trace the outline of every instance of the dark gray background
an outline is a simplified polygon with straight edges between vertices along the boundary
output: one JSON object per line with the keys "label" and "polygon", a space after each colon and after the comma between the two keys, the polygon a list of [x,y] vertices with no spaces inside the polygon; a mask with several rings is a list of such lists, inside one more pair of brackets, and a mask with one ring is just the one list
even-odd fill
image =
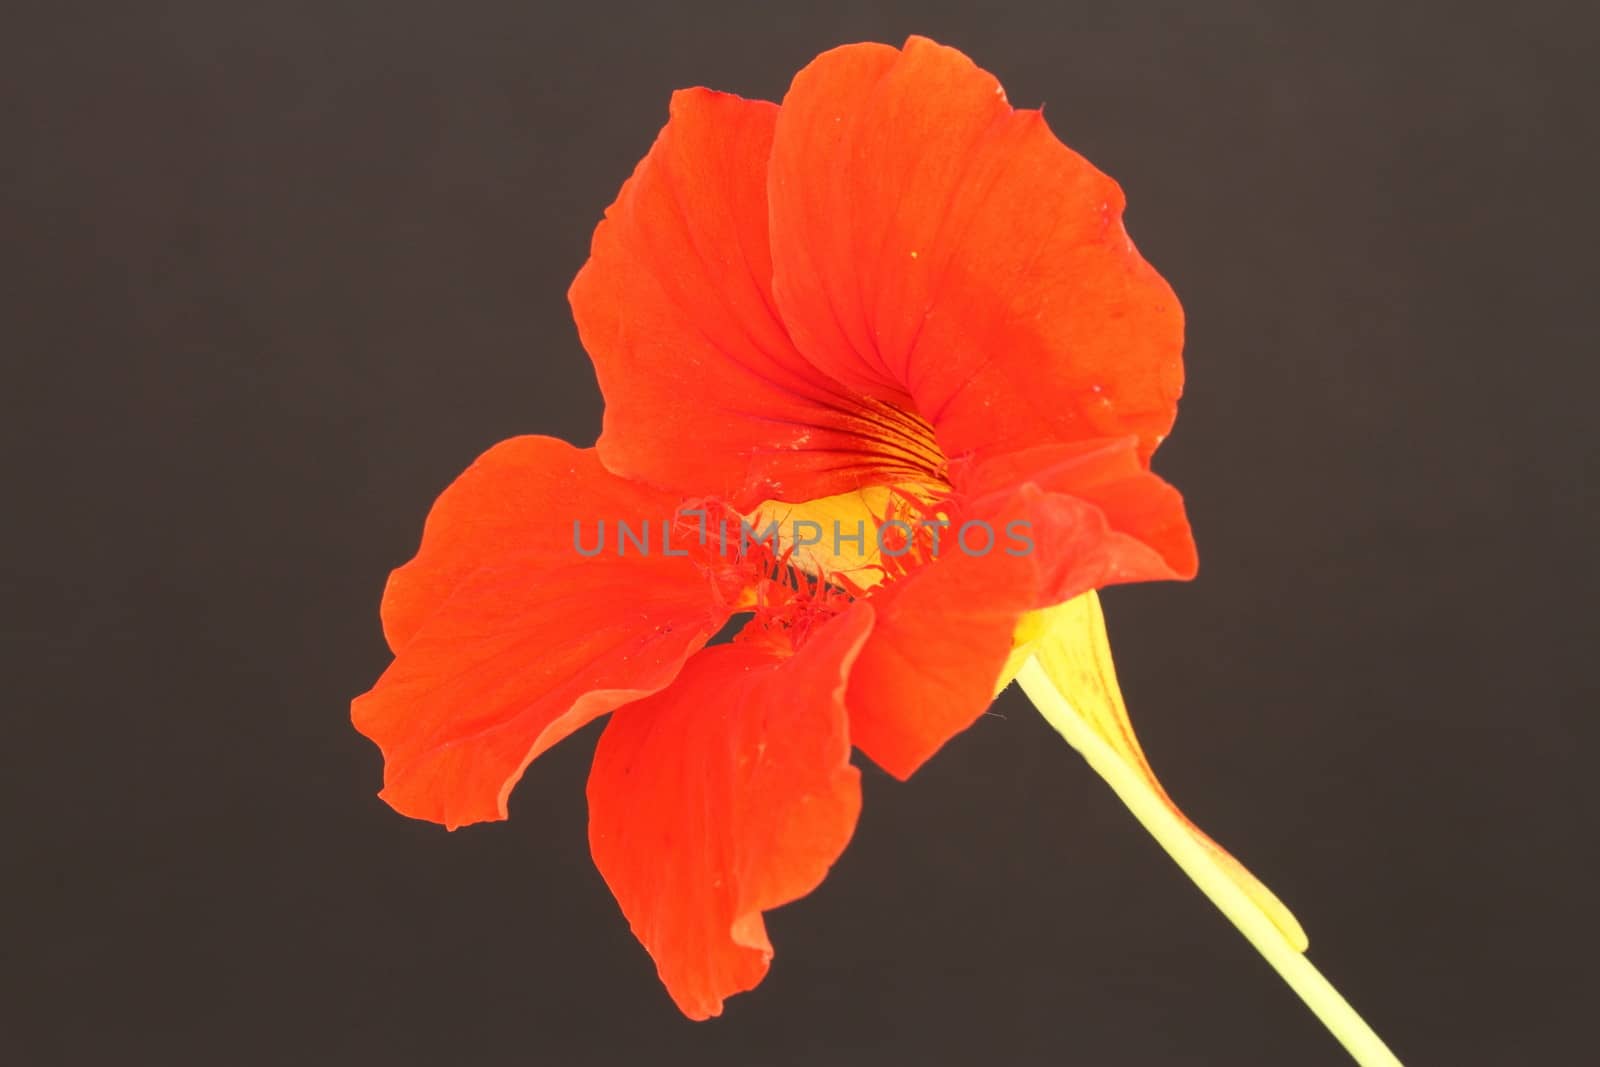
{"label": "dark gray background", "polygon": [[1126,690],[1153,762],[1187,810],[1279,890],[1309,928],[1315,960],[1412,1064],[1580,1063],[1592,1029],[1590,717],[1593,713],[1594,236],[1592,5],[1160,4],[543,5],[523,2],[36,5],[7,18],[0,74],[4,249],[5,675],[4,1005],[0,1057],[13,1064],[1341,1064],[1336,1046],[1073,756],[1014,695],[903,786],[870,769],[857,839],[820,892],[771,918],[779,955],[769,981],[710,1025],[679,1019],[588,860],[582,789],[593,729],[539,760],[514,797],[511,822],[448,834],[383,807],[378,752],[347,725],[347,704],[388,662],[375,611],[386,572],[413,552],[428,505],[453,474],[498,438],[534,431],[593,441],[601,404],[564,299],[597,218],[661,125],[670,89],[697,83],[771,99],[823,47],[921,32],[964,49],[1129,191],[1129,229],[1187,306],[1189,393],[1158,468],[1186,491],[1204,562],[1194,584],[1115,590],[1106,599]]}

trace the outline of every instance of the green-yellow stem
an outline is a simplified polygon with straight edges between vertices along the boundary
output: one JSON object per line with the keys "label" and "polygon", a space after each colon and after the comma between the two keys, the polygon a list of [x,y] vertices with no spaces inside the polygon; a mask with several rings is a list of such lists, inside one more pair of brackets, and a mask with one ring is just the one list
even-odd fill
{"label": "green-yellow stem", "polygon": [[1399,1061],[1382,1040],[1303,954],[1295,950],[1266,916],[1222,870],[1181,820],[1150,788],[1145,779],[1089,726],[1058,690],[1038,660],[1030,656],[1015,679],[1049,724],[1069,742],[1108,784],[1138,820],[1211,901],[1231,921],[1362,1067],[1399,1066]]}

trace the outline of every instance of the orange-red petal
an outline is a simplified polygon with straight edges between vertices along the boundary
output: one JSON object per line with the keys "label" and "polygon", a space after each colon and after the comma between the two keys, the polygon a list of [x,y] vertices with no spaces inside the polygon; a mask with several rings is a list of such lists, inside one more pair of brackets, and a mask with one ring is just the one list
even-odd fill
{"label": "orange-red petal", "polygon": [[775,299],[797,347],[822,370],[852,389],[914,410],[933,423],[947,456],[986,456],[1054,440],[1135,436],[1145,458],[1171,426],[1181,385],[1182,311],[1167,285],[1135,250],[1122,225],[1123,194],[1115,183],[1055,138],[1039,112],[1012,109],[997,81],[957,51],[914,37],[901,50],[870,44],[841,47],[822,55],[797,75],[779,113],[768,178]]}
{"label": "orange-red petal", "polygon": [[418,556],[391,577],[382,612],[396,660],[351,709],[355,726],[380,746],[385,758],[383,799],[404,814],[455,826],[505,817],[508,794],[531,760],[587,721],[666,685],[727,616],[705,574],[688,559],[660,554],[618,556],[614,539],[593,559],[578,554],[573,521],[584,522],[584,544],[592,549],[597,519],[656,522],[673,515],[673,499],[614,478],[586,451],[548,437],[521,437],[502,443],[484,455],[441,495],[429,517]]}
{"label": "orange-red petal", "polygon": [[[847,698],[853,743],[892,775],[907,777],[954,735],[969,727],[992,701],[995,684],[1009,658],[1018,621],[1028,612],[1068,600],[1088,590],[1120,582],[1185,578],[1194,574],[1194,550],[1179,495],[1139,463],[1133,438],[1084,445],[1050,446],[959,472],[958,487],[969,493],[942,539],[940,556],[903,579],[874,588],[871,600],[878,621],[852,670]],[[972,528],[966,550],[958,539],[963,522],[982,523]]]}
{"label": "orange-red petal", "polygon": [[[1050,604],[1063,602],[1089,589],[1123,582],[1193,578],[1198,568],[1198,556],[1180,492],[1149,470],[1140,457],[1136,438],[1126,437],[1043,445],[957,466],[952,479],[978,514],[999,510],[1000,519],[1009,493],[1026,485],[1074,503],[1066,514],[1056,509],[1054,521],[1044,521],[1038,533],[1040,548],[1051,565],[1044,573],[1046,583],[1041,595]],[[1077,511],[1077,504],[1089,505],[1089,510]]]}
{"label": "orange-red petal", "polygon": [[700,1019],[720,1014],[724,998],[759,984],[773,955],[761,914],[815,889],[852,835],[860,804],[858,773],[849,763],[850,741],[843,702],[846,674],[873,621],[870,606],[859,605],[829,622],[791,658],[779,660],[768,648],[740,643],[708,649],[691,660],[672,687],[620,710],[605,727],[589,780],[590,834],[594,858],[636,935],[653,956],[664,984],[684,1014]]}
{"label": "orange-red petal", "polygon": [[746,510],[765,498],[803,499],[824,496],[863,484],[862,466],[873,466],[871,423],[843,389],[816,370],[794,347],[773,306],[767,214],[767,166],[777,106],[697,88],[673,94],[668,122],[595,231],[590,257],[572,285],[570,299],[581,338],[593,361],[606,404],[598,451],[609,470],[686,494],[719,496]]}

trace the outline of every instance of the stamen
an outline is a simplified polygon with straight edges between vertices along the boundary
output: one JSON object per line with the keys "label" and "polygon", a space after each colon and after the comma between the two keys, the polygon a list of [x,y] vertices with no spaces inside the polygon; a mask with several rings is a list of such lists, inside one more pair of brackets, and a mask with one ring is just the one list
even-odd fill
{"label": "stamen", "polygon": [[704,573],[723,606],[730,611],[751,611],[752,619],[733,641],[766,643],[787,655],[798,649],[816,629],[866,593],[864,588],[839,576],[805,571],[794,559],[795,548],[792,544],[777,552],[770,541],[751,536],[748,521],[721,500],[702,499],[684,502],[674,520],[675,534],[685,540],[691,557]]}

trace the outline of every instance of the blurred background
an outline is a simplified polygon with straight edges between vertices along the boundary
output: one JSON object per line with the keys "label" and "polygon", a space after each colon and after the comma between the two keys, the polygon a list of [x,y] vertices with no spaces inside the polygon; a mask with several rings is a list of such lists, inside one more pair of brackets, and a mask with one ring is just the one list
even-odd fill
{"label": "blurred background", "polygon": [[431,500],[474,456],[505,436],[536,431],[592,443],[601,401],[565,301],[596,221],[664,121],[671,89],[701,84],[771,100],[823,48],[921,33],[963,49],[1128,191],[1129,230],[1187,307],[1189,384],[1177,429],[1156,467],[1186,493],[1203,560],[1193,584],[1114,589],[1104,598],[1127,697],[1151,760],[1180,804],[1286,899],[1310,931],[1313,959],[1410,1064],[1578,1063],[1591,1043],[1594,675],[1594,73],[1591,5],[1164,3],[545,4],[483,0],[469,5],[396,2],[17,5],[0,50],[0,204],[5,696],[0,1059],[13,1064],[1188,1064],[1338,1065],[1346,1060],[1314,1020],[1015,692],[905,785],[865,766],[865,810],[855,841],[819,892],[769,917],[778,955],[768,982],[707,1025],[680,1019],[588,858],[583,791],[594,727],[538,760],[513,797],[511,821],[448,834],[383,806],[378,751],[348,726],[348,704],[388,663],[376,609],[387,571],[411,556]]}

